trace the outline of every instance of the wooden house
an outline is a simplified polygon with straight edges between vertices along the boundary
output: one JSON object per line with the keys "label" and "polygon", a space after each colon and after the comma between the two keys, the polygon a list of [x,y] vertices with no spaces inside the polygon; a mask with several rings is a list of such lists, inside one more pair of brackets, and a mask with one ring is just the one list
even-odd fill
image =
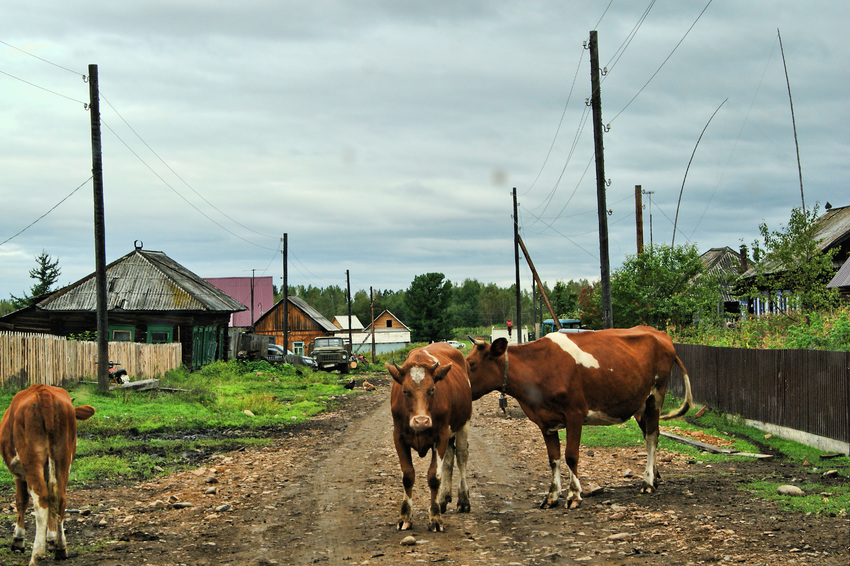
{"label": "wooden house", "polygon": [[284,305],[283,300],[279,301],[267,312],[254,323],[254,333],[272,336],[275,343],[281,345],[296,354],[305,355],[311,350],[312,343],[315,338],[321,336],[333,336],[338,329],[335,325],[301,298],[289,295],[287,312],[288,326],[288,344],[284,344]]}
{"label": "wooden house", "polygon": [[[226,331],[232,313],[245,310],[245,306],[173,260],[161,251],[147,251],[138,246],[131,252],[106,266],[108,332],[110,341],[158,343],[181,342],[184,366],[198,368],[222,356]],[[95,273],[48,295],[29,307],[8,314],[0,319],[4,329],[21,332],[47,333],[61,336],[78,335],[94,336],[97,326]]]}
{"label": "wooden house", "polygon": [[411,330],[405,325],[390,311],[385,310],[375,319],[374,323],[369,325],[364,328],[361,335],[356,339],[352,334],[353,346],[353,353],[365,354],[372,352],[372,343],[374,335],[375,354],[391,352],[405,347],[411,342]]}
{"label": "wooden house", "polygon": [[722,248],[713,248],[702,254],[699,258],[705,269],[704,273],[699,277],[711,277],[718,282],[720,289],[720,296],[716,310],[718,315],[731,314],[739,314],[741,310],[741,304],[734,291],[735,284],[739,277],[747,268],[745,255],[735,251],[727,246]]}

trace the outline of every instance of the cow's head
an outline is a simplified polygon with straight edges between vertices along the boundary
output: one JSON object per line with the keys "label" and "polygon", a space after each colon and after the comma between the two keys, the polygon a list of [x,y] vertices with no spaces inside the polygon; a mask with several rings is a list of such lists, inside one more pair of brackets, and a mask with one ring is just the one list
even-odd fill
{"label": "cow's head", "polygon": [[504,338],[498,338],[491,345],[483,340],[469,336],[472,343],[472,348],[466,358],[470,383],[474,400],[494,390],[501,389],[504,379],[505,363],[504,358],[509,342]]}
{"label": "cow's head", "polygon": [[406,412],[409,417],[409,427],[418,433],[430,429],[432,425],[431,410],[431,404],[435,396],[437,383],[444,379],[452,367],[452,363],[441,364],[437,362],[429,365],[409,362],[400,367],[395,364],[385,364],[388,371],[396,383],[400,385]]}

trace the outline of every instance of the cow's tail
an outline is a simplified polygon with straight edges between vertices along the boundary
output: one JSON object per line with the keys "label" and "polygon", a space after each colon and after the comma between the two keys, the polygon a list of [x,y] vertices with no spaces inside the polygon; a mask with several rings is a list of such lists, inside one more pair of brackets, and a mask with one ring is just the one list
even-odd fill
{"label": "cow's tail", "polygon": [[689,409],[693,406],[693,400],[690,382],[686,368],[677,355],[675,361],[681,370],[683,375],[685,390],[685,397],[681,406],[675,410],[660,416],[660,418],[666,420],[680,417],[686,414]]}
{"label": "cow's tail", "polygon": [[55,417],[54,396],[49,391],[44,388],[39,388],[37,392],[37,402],[40,414],[43,420],[45,431],[49,439],[52,439],[54,435],[55,425]]}

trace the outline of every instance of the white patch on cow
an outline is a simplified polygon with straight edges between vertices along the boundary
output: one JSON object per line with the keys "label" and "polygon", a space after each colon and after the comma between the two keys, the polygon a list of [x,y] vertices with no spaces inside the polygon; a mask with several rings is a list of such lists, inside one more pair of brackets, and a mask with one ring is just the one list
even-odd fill
{"label": "white patch on cow", "polygon": [[621,424],[626,421],[622,419],[610,416],[601,411],[590,411],[584,420],[584,425],[599,426],[606,426],[618,424]]}
{"label": "white patch on cow", "polygon": [[598,369],[601,366],[594,356],[580,349],[566,334],[558,332],[554,332],[544,336],[555,343],[572,357],[573,357],[576,363],[585,367]]}
{"label": "white patch on cow", "polygon": [[417,366],[410,369],[410,377],[416,384],[420,384],[425,377],[426,376],[426,372],[424,368]]}
{"label": "white patch on cow", "polygon": [[[48,508],[41,505],[38,495],[30,488],[30,494],[33,504],[33,512],[36,524],[32,558],[41,557],[45,554],[46,544],[46,539],[48,520]],[[31,563],[35,563],[34,559]]]}
{"label": "white patch on cow", "polygon": [[439,360],[432,354],[426,349],[422,351],[424,352],[423,353],[430,357],[433,363],[439,363]]}

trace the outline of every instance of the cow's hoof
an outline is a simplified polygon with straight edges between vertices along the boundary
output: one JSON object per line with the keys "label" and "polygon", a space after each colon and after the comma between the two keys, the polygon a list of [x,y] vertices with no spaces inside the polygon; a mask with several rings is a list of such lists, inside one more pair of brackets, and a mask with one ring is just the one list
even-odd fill
{"label": "cow's hoof", "polygon": [[431,521],[430,525],[429,526],[429,531],[434,532],[444,532],[444,527],[441,521]]}
{"label": "cow's hoof", "polygon": [[410,530],[412,526],[412,524],[408,521],[400,520],[397,525],[398,530],[401,531]]}
{"label": "cow's hoof", "polygon": [[447,511],[448,502],[443,502],[439,504],[440,510],[441,513],[446,513]]}
{"label": "cow's hoof", "polygon": [[641,493],[646,493],[650,494],[655,492],[657,491],[657,487],[652,485],[644,484],[641,490]]}
{"label": "cow's hoof", "polygon": [[458,505],[457,512],[462,513],[470,513],[471,511],[471,506],[469,502],[464,502],[466,503],[459,502]]}
{"label": "cow's hoof", "polygon": [[540,509],[549,509],[556,508],[560,506],[560,504],[559,500],[550,501],[547,496],[547,498],[540,504]]}
{"label": "cow's hoof", "polygon": [[580,499],[572,499],[565,502],[565,508],[568,509],[579,508],[581,505],[582,500]]}
{"label": "cow's hoof", "polygon": [[67,551],[65,548],[58,548],[54,550],[54,556],[55,560],[65,560],[68,558]]}
{"label": "cow's hoof", "polygon": [[22,539],[13,539],[11,547],[13,551],[22,552],[24,551],[25,547],[24,540]]}

